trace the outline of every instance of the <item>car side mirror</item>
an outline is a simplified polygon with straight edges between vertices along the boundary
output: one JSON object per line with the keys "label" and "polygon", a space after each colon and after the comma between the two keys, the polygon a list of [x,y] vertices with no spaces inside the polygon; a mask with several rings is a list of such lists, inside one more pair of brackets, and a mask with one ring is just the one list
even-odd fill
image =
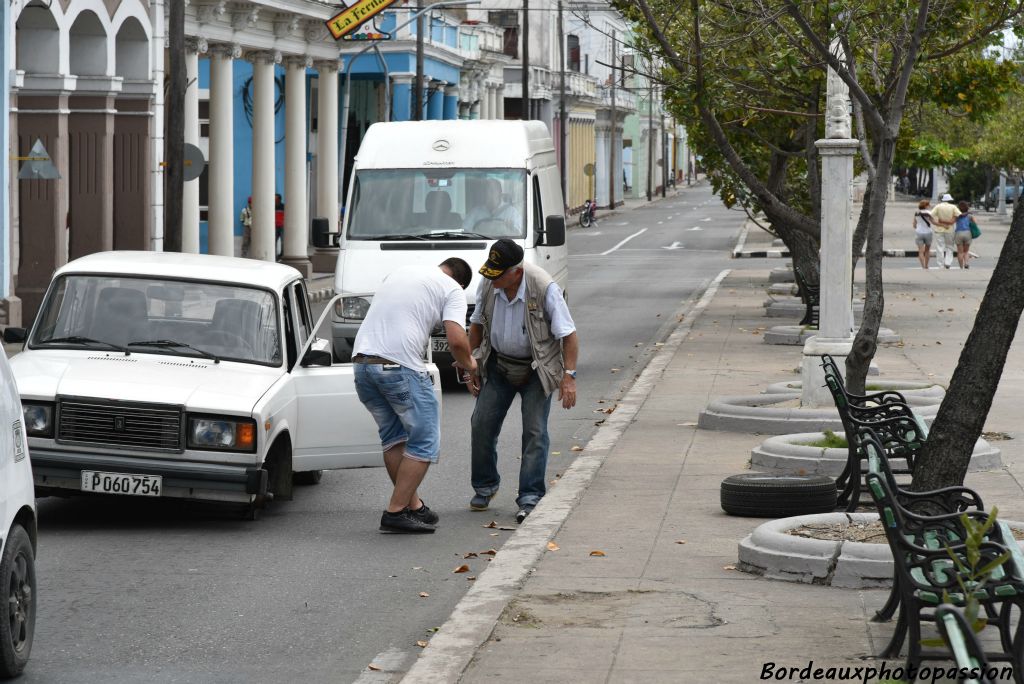
{"label": "car side mirror", "polygon": [[332,365],[332,355],[330,351],[327,351],[310,348],[303,357],[301,364],[304,367],[314,366],[329,367]]}
{"label": "car side mirror", "polygon": [[25,328],[15,327],[6,327],[3,332],[3,341],[7,343],[24,343],[27,336],[27,331]]}
{"label": "car side mirror", "polygon": [[543,234],[539,238],[538,244],[551,247],[556,247],[564,245],[566,241],[566,228],[564,216],[555,215],[546,217]]}

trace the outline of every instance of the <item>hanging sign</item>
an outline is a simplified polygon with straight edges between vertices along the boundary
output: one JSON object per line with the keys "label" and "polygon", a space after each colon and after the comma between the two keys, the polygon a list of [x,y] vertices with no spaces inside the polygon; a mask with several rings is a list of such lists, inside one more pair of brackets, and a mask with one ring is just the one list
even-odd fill
{"label": "hanging sign", "polygon": [[357,0],[337,15],[326,21],[327,27],[336,41],[355,31],[361,25],[399,0]]}

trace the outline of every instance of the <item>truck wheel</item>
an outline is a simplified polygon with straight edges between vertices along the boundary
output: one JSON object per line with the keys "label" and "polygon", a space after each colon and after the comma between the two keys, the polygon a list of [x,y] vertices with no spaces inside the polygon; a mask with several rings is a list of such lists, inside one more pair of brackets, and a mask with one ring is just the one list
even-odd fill
{"label": "truck wheel", "polygon": [[837,496],[835,482],[828,476],[781,476],[753,473],[729,476],[721,483],[720,500],[722,509],[729,514],[748,517],[763,517],[776,518],[815,513],[830,512],[835,509]]}
{"label": "truck wheel", "polygon": [[28,662],[33,640],[36,611],[36,578],[34,566],[34,554],[28,533],[20,525],[14,524],[8,537],[0,566],[0,586],[5,588],[4,595],[8,605],[7,616],[0,618],[0,677],[5,678],[15,677],[22,672]]}
{"label": "truck wheel", "polygon": [[323,472],[322,470],[316,470],[312,471],[293,472],[293,482],[297,485],[309,486],[319,484],[322,478]]}

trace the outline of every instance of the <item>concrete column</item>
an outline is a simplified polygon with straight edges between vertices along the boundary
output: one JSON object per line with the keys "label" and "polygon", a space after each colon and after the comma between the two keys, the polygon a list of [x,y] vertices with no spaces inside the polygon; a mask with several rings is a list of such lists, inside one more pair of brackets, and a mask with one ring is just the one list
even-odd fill
{"label": "concrete column", "polygon": [[[197,41],[187,41],[185,54],[186,82],[184,124],[184,143],[198,146],[199,136],[198,56],[201,46]],[[183,192],[182,253],[200,253],[200,214],[199,183],[198,178],[184,183]]]}
{"label": "concrete column", "polygon": [[[339,231],[339,217],[340,213],[338,164],[339,106],[338,94],[339,66],[338,61],[326,61],[315,64],[319,74],[317,177],[316,216],[327,218],[330,232]],[[333,271],[337,253],[337,248],[316,248],[313,260],[313,271]],[[396,78],[396,94],[398,89]]]}
{"label": "concrete column", "polygon": [[234,191],[233,60],[241,56],[240,47],[236,46],[215,46],[210,49],[210,118],[208,175],[208,250],[211,255],[235,256],[234,229],[237,218],[235,214]]}
{"label": "concrete column", "polygon": [[504,85],[500,85],[497,90],[497,108],[496,119],[502,120],[505,118],[504,113]]}
{"label": "concrete column", "polygon": [[[996,213],[1001,216],[1005,217],[1007,213],[1006,201],[1006,172],[1001,171],[999,175],[998,195]],[[1017,201],[1018,197],[1014,199]]]}
{"label": "concrete column", "polygon": [[412,85],[413,75],[409,74],[392,75],[393,82],[392,109],[391,121],[407,121],[411,120],[412,95]]}
{"label": "concrete column", "polygon": [[312,266],[308,256],[308,232],[309,222],[307,214],[307,185],[306,71],[313,61],[307,57],[294,57],[287,60],[285,104],[286,122],[285,178],[284,199],[286,205],[284,235],[284,252],[282,261],[298,269],[306,278],[312,274]]}
{"label": "concrete column", "polygon": [[498,119],[498,89],[494,85],[488,88],[489,107],[490,117],[492,119]]}
{"label": "concrete column", "polygon": [[252,258],[270,261],[275,261],[275,109],[275,66],[280,60],[280,53],[259,52],[248,56],[253,64],[253,93],[252,98],[253,122],[252,213],[252,234],[250,252]]}
{"label": "concrete column", "polygon": [[457,85],[449,85],[444,88],[443,118],[446,120],[454,120],[459,118],[459,102],[458,104],[459,89]]}
{"label": "concrete column", "polygon": [[609,167],[610,161],[608,153],[609,149],[610,137],[608,128],[604,126],[595,127],[595,172],[596,194],[594,200],[598,206],[606,206],[610,203],[609,194]]}
{"label": "concrete column", "polygon": [[487,120],[492,118],[490,110],[490,99],[488,95],[488,88],[485,83],[480,83],[476,90],[477,90],[477,96],[478,118],[482,120]]}
{"label": "concrete column", "polygon": [[443,93],[446,82],[435,82],[431,83],[428,89],[427,108],[427,114],[425,118],[428,120],[441,120],[443,117]]}

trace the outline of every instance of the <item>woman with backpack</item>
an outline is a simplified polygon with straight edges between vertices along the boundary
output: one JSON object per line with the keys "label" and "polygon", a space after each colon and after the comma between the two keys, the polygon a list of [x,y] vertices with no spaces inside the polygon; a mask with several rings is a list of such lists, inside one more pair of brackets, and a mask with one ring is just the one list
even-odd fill
{"label": "woman with backpack", "polygon": [[929,266],[930,254],[933,235],[932,220],[932,216],[928,208],[931,202],[927,199],[922,199],[919,203],[918,211],[914,215],[913,225],[915,232],[915,240],[918,250],[918,257],[923,269],[927,270]]}
{"label": "woman with backpack", "polygon": [[961,212],[955,221],[954,243],[957,251],[957,259],[961,269],[969,269],[970,247],[972,240],[971,222],[974,220],[969,212],[970,206],[968,202],[961,200],[958,204],[958,208]]}

